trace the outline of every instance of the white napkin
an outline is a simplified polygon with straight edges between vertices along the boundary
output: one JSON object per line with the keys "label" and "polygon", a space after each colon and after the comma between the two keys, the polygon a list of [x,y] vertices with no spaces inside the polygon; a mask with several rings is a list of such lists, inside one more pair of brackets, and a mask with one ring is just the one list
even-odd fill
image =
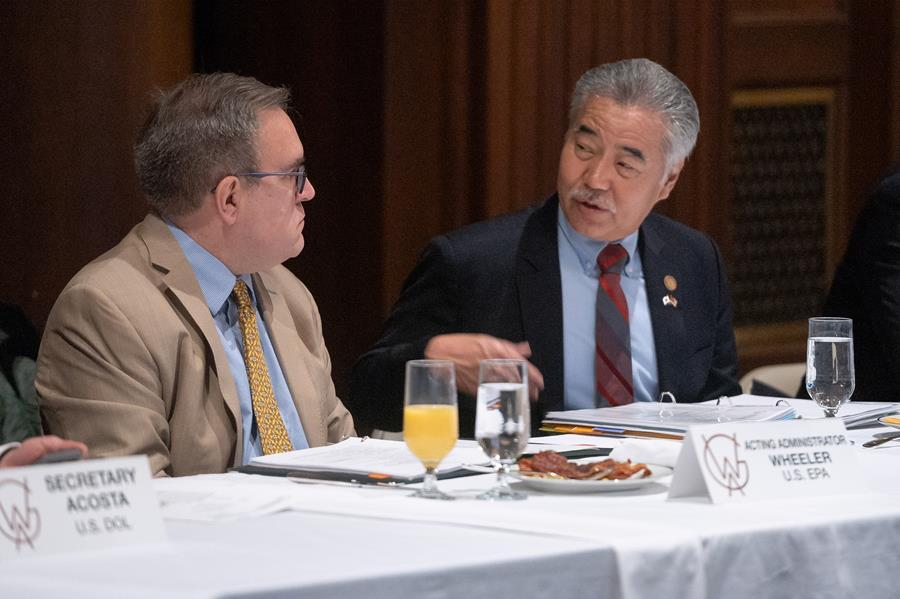
{"label": "white napkin", "polygon": [[627,439],[620,445],[612,450],[609,457],[618,461],[624,461],[629,459],[633,462],[639,463],[655,464],[674,468],[677,458],[683,442],[659,439]]}

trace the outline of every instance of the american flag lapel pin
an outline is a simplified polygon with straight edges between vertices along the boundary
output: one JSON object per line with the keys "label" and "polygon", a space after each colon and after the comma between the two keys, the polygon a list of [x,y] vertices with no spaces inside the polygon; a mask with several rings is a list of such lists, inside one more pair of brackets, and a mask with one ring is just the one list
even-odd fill
{"label": "american flag lapel pin", "polygon": [[670,306],[674,308],[678,308],[678,299],[672,294],[677,288],[677,280],[673,275],[667,274],[664,278],[664,285],[668,292],[662,299],[663,306]]}

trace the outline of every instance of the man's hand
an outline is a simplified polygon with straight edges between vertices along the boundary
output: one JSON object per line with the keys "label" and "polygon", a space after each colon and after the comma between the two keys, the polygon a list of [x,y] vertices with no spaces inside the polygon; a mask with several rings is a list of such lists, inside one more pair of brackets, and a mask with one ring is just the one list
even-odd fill
{"label": "man's hand", "polygon": [[[482,334],[447,334],[432,337],[425,348],[425,358],[450,360],[455,362],[457,386],[459,391],[474,396],[477,392],[479,373],[479,362],[486,359],[507,358],[527,360],[531,355],[530,345],[526,342],[517,343]],[[539,393],[544,387],[543,376],[535,366],[528,362],[529,393],[532,401],[536,401]]]}
{"label": "man's hand", "polygon": [[33,437],[24,440],[20,446],[5,453],[0,460],[0,468],[30,465],[40,458],[49,453],[66,449],[79,449],[83,457],[87,457],[88,451],[86,446],[80,442],[62,439],[53,435]]}

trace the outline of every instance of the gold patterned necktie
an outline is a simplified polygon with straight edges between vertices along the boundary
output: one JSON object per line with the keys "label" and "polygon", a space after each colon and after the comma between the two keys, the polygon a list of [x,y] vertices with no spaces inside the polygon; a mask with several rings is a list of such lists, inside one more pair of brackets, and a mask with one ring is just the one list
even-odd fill
{"label": "gold patterned necktie", "polygon": [[264,455],[292,451],[293,448],[277,404],[259,337],[255,311],[247,286],[242,279],[237,279],[233,292],[238,306],[239,320],[243,341],[243,354],[250,387],[252,404],[258,427]]}

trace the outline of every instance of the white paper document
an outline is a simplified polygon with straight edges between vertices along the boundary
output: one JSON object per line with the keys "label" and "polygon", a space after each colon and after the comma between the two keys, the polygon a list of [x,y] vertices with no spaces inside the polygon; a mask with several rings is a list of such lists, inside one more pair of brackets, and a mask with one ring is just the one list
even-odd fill
{"label": "white paper document", "polygon": [[655,464],[674,468],[682,447],[682,442],[660,439],[634,439],[620,440],[620,445],[612,450],[609,456],[613,460],[622,461],[628,460],[637,463]]}
{"label": "white paper document", "polygon": [[200,475],[189,477],[155,479],[153,483],[163,517],[168,520],[219,521],[229,521],[265,515],[291,509],[294,501],[288,486],[280,484],[284,479],[260,476],[254,477],[233,473],[218,475]]}
{"label": "white paper document", "polygon": [[[251,465],[281,469],[291,469],[314,472],[333,472],[353,474],[373,478],[383,477],[406,480],[410,482],[421,479],[424,473],[424,466],[408,449],[404,442],[367,438],[350,438],[333,445],[251,458]],[[455,447],[441,462],[437,470],[438,475],[461,470],[464,465],[489,465],[489,460],[475,441],[458,441]]]}

